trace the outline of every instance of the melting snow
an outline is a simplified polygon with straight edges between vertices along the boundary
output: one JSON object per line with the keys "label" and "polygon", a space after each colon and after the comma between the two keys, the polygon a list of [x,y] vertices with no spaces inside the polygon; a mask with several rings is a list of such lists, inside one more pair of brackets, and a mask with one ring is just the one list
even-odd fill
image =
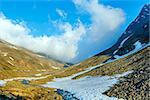
{"label": "melting snow", "polygon": [[146,26],[148,25],[144,25],[144,28],[148,27]]}
{"label": "melting snow", "polygon": [[61,69],[59,67],[51,66],[53,69]]}
{"label": "melting snow", "polygon": [[7,52],[2,52],[3,56],[5,57],[9,54]]}
{"label": "melting snow", "polygon": [[135,51],[142,47],[142,46],[141,42],[138,41],[134,43],[135,47],[134,51],[135,49]]}
{"label": "melting snow", "polygon": [[4,86],[6,83],[6,81],[0,80],[0,86]]}
{"label": "melting snow", "polygon": [[116,54],[117,53],[119,49],[118,49],[114,51],[113,54]]}
{"label": "melting snow", "polygon": [[145,11],[149,11],[146,7],[145,10]]}
{"label": "melting snow", "polygon": [[35,76],[42,76],[42,74],[35,74]]}
{"label": "melting snow", "polygon": [[126,75],[132,72],[133,71],[130,71],[122,74],[120,74],[113,76],[103,76],[91,77],[89,76],[75,80],[72,80],[70,76],[67,78],[63,78],[55,79],[55,81],[53,82],[49,82],[46,84],[42,86],[46,87],[50,87],[53,88],[62,89],[64,90],[72,93],[76,95],[74,96],[78,98],[81,100],[118,100],[117,98],[113,97],[109,97],[103,94],[101,94],[108,90],[112,86],[118,82],[118,78]]}
{"label": "melting snow", "polygon": [[10,45],[8,45],[9,47],[14,49],[18,50],[18,48],[14,46]]}
{"label": "melting snow", "polygon": [[138,16],[135,21],[136,23],[139,19],[139,18]]}
{"label": "melting snow", "polygon": [[7,61],[10,65],[14,66],[14,64],[12,62],[8,61]]}
{"label": "melting snow", "polygon": [[[29,81],[33,80],[37,80],[46,78],[52,75],[46,75],[48,76],[35,77],[19,77],[8,79],[4,79],[5,83],[6,82],[17,80],[29,80]],[[39,73],[39,75],[40,75],[40,74]]]}
{"label": "melting snow", "polygon": [[14,61],[13,57],[9,57],[10,60]]}
{"label": "melting snow", "polygon": [[128,39],[133,35],[131,35],[129,36],[123,40],[120,44],[119,48],[121,48],[127,39]]}
{"label": "melting snow", "polygon": [[62,78],[58,78],[54,79],[54,82],[49,82],[46,84],[45,84],[41,86],[55,88],[60,89],[64,89],[62,90],[67,91],[73,94],[75,94],[75,97],[79,98],[81,100],[92,100],[90,99],[97,100],[117,100],[117,98],[113,97],[109,97],[105,95],[101,94],[106,91],[112,86],[117,83],[119,78],[126,75],[130,73],[132,73],[132,71],[127,72],[122,74],[120,74],[113,76],[103,76],[93,77],[89,76],[81,78],[76,80],[73,80],[71,79],[79,75],[83,74],[92,70],[103,65],[104,64],[112,62],[120,58],[122,58],[138,51],[141,50],[146,47],[150,45],[150,44],[143,45],[138,41],[134,43],[135,47],[136,48],[129,53],[122,56],[115,55],[115,56],[117,59],[107,61],[106,63],[100,64],[96,66],[94,66],[90,68],[88,68],[84,71],[74,74],[74,75]]}
{"label": "melting snow", "polygon": [[134,43],[135,47],[135,49],[126,54],[121,56],[117,55],[115,55],[113,56],[117,59],[116,60],[124,57],[134,53],[140,50],[141,50],[146,47],[150,45],[150,43],[146,44],[142,44],[138,41]]}

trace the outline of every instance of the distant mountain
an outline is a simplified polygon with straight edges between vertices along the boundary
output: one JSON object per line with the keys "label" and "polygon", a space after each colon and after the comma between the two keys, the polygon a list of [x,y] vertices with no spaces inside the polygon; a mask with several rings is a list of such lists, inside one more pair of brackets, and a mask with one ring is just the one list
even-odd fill
{"label": "distant mountain", "polygon": [[134,21],[129,25],[125,31],[114,45],[106,50],[94,56],[104,55],[108,55],[113,57],[111,58],[116,58],[117,56],[121,56],[130,52],[135,49],[137,49],[149,43],[149,16],[150,4],[145,4],[140,13]]}
{"label": "distant mountain", "polygon": [[[29,76],[39,73],[53,73],[55,71],[59,70],[63,68],[65,64],[59,62],[52,59],[49,59],[45,57],[28,50],[11,44],[5,41],[1,40],[0,41],[0,79],[2,79],[14,77]],[[15,74],[12,74],[13,73]]]}
{"label": "distant mountain", "polygon": [[60,63],[63,63],[64,64],[64,68],[70,67],[71,66],[75,64],[71,63],[63,62],[52,57],[46,54],[42,53],[36,53],[39,54],[41,56],[42,56],[48,59],[52,59]]}

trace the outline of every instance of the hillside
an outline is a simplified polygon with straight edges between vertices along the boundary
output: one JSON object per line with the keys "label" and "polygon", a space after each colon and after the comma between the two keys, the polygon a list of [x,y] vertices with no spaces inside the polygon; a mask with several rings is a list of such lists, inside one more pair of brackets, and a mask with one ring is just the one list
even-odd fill
{"label": "hillside", "polygon": [[145,4],[138,16],[135,19],[127,28],[125,31],[114,45],[106,50],[97,54],[92,57],[85,60],[77,64],[64,68],[66,65],[60,62],[53,60],[32,52],[23,48],[15,46],[0,39],[0,99],[8,99],[13,100],[17,99],[24,100],[82,100],[116,100],[120,99],[131,100],[149,100],[149,68],[150,64],[149,62],[150,58],[149,23],[149,12],[150,4]]}
{"label": "hillside", "polygon": [[132,69],[133,67],[134,72],[124,77],[120,78],[120,82],[116,84],[109,90],[104,93],[105,94],[109,96],[114,96],[118,98],[128,99],[143,100],[148,100],[149,98],[149,86],[150,88],[149,81],[149,77],[150,73],[149,68],[150,64],[149,66],[150,56],[149,57],[150,53],[150,47],[146,48],[144,50],[140,51],[134,55],[132,55],[126,58],[126,60],[131,61],[129,62],[133,62],[128,65],[128,67],[133,66]]}
{"label": "hillside", "polygon": [[[48,59],[43,56],[41,56],[23,48],[18,47],[1,40],[0,41],[0,79],[3,79],[15,77],[27,76],[31,76],[35,74],[41,73],[45,74],[52,73],[55,71],[61,70],[63,68],[64,64],[53,60]],[[15,74],[12,74],[13,73]]]}
{"label": "hillside", "polygon": [[63,77],[59,78],[54,78],[54,80],[47,83],[43,85],[44,87],[55,88],[57,89],[57,93],[61,95],[64,99],[65,100],[72,100],[76,99],[83,100],[93,100],[91,99],[98,100],[100,99],[105,100],[116,100],[120,99],[131,100],[135,99],[136,100],[148,100],[149,94],[149,68],[148,70],[149,64],[149,55],[150,47],[146,46],[135,52],[122,58],[116,59],[118,60],[113,60],[108,62],[102,63],[96,66],[93,66],[89,68],[84,71],[78,72],[77,73],[70,76]]}
{"label": "hillside", "polygon": [[[54,82],[49,82],[43,86],[48,87],[58,88],[58,93],[63,96],[63,98],[67,100],[78,99],[89,100],[94,98],[97,100],[98,98],[102,98],[108,100],[115,100],[120,99],[131,100],[135,99],[136,100],[148,100],[149,96],[149,59],[150,61],[149,54],[150,49],[149,44],[149,12],[150,4],[145,4],[140,13],[136,19],[130,24],[122,35],[114,45],[108,49],[82,62],[64,70],[64,71],[57,73],[54,76]],[[132,72],[124,76],[121,74],[125,73],[129,73],[127,72]],[[100,84],[102,85],[97,85]],[[88,99],[87,97],[88,94]]]}
{"label": "hillside", "polygon": [[127,28],[125,31],[114,45],[106,50],[105,50],[102,52],[96,55],[98,56],[103,55],[107,55],[112,56],[113,59],[117,57],[118,56],[120,56],[126,54],[135,49],[135,43],[138,44],[145,45],[143,44],[148,44],[149,42],[149,18],[150,4],[145,4],[144,6],[137,17],[135,19]]}
{"label": "hillside", "polygon": [[26,85],[22,82],[24,81],[27,82],[26,84],[31,81],[34,80],[43,79],[49,77],[54,73],[58,72],[62,70],[65,64],[61,63],[51,59],[48,59],[45,57],[28,50],[11,44],[5,41],[1,40],[0,41],[0,99],[16,100],[17,99],[22,100],[26,99],[30,100],[44,98],[60,100],[61,98],[55,91],[54,89],[45,89],[41,87],[34,85],[29,85],[31,86]]}
{"label": "hillside", "polygon": [[[142,9],[136,19],[129,25],[125,31],[114,45],[108,49],[101,52],[88,59],[73,66],[69,68],[64,70],[61,74],[57,75],[57,77],[62,77],[74,74],[77,72],[79,72],[85,70],[87,68],[97,65],[101,63],[106,62],[110,60],[121,58],[123,56],[127,54],[128,55],[137,50],[143,47],[149,43],[149,12],[150,4],[146,4]],[[64,72],[65,74],[65,75],[63,74]]]}

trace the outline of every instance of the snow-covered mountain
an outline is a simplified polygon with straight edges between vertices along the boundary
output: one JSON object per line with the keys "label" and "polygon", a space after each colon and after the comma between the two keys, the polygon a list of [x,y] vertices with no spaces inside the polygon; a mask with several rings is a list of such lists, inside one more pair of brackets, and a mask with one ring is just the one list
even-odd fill
{"label": "snow-covered mountain", "polygon": [[150,4],[145,4],[140,13],[133,22],[129,25],[125,31],[114,45],[106,50],[96,55],[96,56],[101,55],[108,55],[113,57],[111,58],[116,58],[117,56],[121,56],[126,54],[130,52],[135,49],[137,49],[149,43],[149,16]]}

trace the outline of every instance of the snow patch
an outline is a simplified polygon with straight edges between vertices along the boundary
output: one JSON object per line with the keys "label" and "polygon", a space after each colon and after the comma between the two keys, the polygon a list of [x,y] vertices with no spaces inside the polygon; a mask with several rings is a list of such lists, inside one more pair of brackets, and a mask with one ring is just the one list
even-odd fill
{"label": "snow patch", "polygon": [[[138,41],[134,43],[135,49],[126,54],[121,56],[117,55],[114,55],[114,56],[116,59],[115,60],[122,58],[134,53],[139,51],[148,46],[150,46],[150,43],[146,44],[140,44],[142,43]],[[114,61],[113,59],[112,61]]]}
{"label": "snow patch", "polygon": [[139,18],[138,16],[135,20],[136,23],[139,19]]}
{"label": "snow patch", "polygon": [[142,45],[141,42],[138,41],[134,43],[135,47],[134,51],[135,49],[135,51],[140,49],[141,47],[142,49]]}
{"label": "snow patch", "polygon": [[75,94],[75,98],[76,97],[81,100],[118,100],[117,98],[113,97],[109,97],[103,94],[102,94],[119,81],[118,79],[123,76],[128,75],[130,73],[132,73],[132,71],[130,71],[122,74],[120,74],[113,76],[101,76],[93,77],[89,76],[81,78],[76,80],[72,80],[71,77],[65,78],[66,79],[62,78],[60,79],[62,80],[55,79],[55,81],[53,82],[49,82],[46,84],[45,84],[41,86],[54,88],[61,89],[62,89],[71,93]]}
{"label": "snow patch", "polygon": [[42,74],[35,74],[35,76],[42,76]]}
{"label": "snow patch", "polygon": [[116,54],[117,53],[119,49],[118,49],[114,51],[113,54]]}
{"label": "snow patch", "polygon": [[[7,79],[4,79],[5,82],[8,82],[16,80],[29,80],[27,81],[36,80],[43,79],[48,77],[52,75],[46,75],[48,76],[35,77],[19,77]],[[40,75],[40,74],[39,73],[39,75]]]}
{"label": "snow patch", "polygon": [[121,48],[125,42],[125,41],[129,39],[132,35],[129,36],[123,40],[120,44],[119,48]]}
{"label": "snow patch", "polygon": [[18,50],[18,48],[14,46],[10,45],[8,45],[9,47],[14,49]]}
{"label": "snow patch", "polygon": [[144,25],[144,28],[147,28],[147,25]]}
{"label": "snow patch", "polygon": [[13,57],[9,57],[10,60],[14,61],[14,58]]}
{"label": "snow patch", "polygon": [[45,58],[47,57],[37,54],[36,55],[36,56],[41,58]]}
{"label": "snow patch", "polygon": [[2,80],[0,80],[0,86],[4,86],[6,83],[6,81]]}
{"label": "snow patch", "polygon": [[53,69],[61,69],[59,67],[51,66]]}
{"label": "snow patch", "polygon": [[146,7],[144,10],[149,12],[149,11]]}
{"label": "snow patch", "polygon": [[81,64],[82,63],[78,63],[72,66],[77,66]]}
{"label": "snow patch", "polygon": [[8,61],[7,61],[10,65],[14,66],[14,64],[12,62]]}
{"label": "snow patch", "polygon": [[7,52],[2,52],[3,56],[5,57],[9,54]]}

